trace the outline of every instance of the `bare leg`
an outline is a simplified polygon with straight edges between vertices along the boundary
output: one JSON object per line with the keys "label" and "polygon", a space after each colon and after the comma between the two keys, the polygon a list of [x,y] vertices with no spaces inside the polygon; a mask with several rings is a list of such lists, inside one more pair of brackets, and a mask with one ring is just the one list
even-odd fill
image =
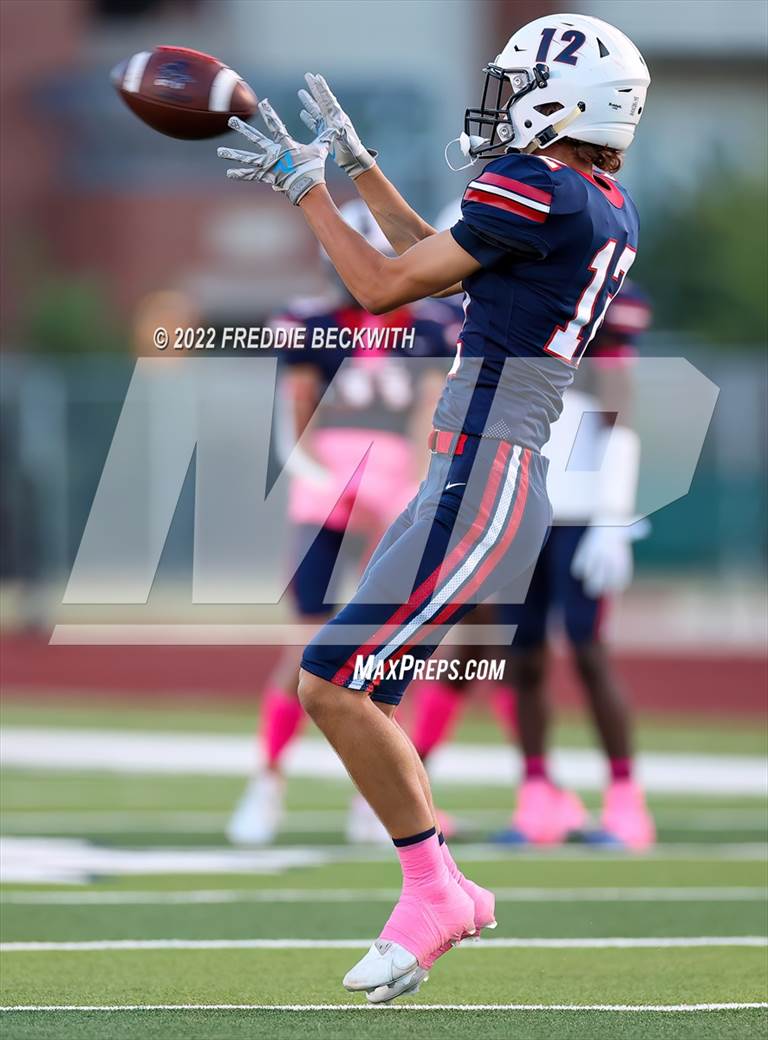
{"label": "bare leg", "polygon": [[547,740],[550,727],[550,711],[545,688],[547,665],[547,649],[544,645],[509,654],[510,679],[518,694],[518,711],[517,720],[519,740],[522,753],[526,759],[545,757],[547,749]]}
{"label": "bare leg", "polygon": [[523,773],[512,821],[512,830],[526,841],[535,844],[556,844],[566,840],[569,833],[582,830],[586,821],[586,814],[580,799],[572,792],[561,790],[551,781],[546,760],[550,727],[550,707],[546,689],[548,646],[542,644],[511,653],[512,679],[518,691],[517,724],[523,759]]}
{"label": "bare leg", "polygon": [[302,669],[300,673],[299,692],[301,703],[339,755],[354,783],[371,806],[393,838],[405,838],[429,830],[434,824],[431,800],[426,797],[412,746],[399,726],[378,709],[367,696],[337,686]]}
{"label": "bare leg", "polygon": [[602,746],[608,758],[611,778],[604,797],[601,821],[604,832],[628,848],[639,851],[646,849],[655,842],[655,827],[641,788],[632,779],[632,733],[631,716],[614,673],[605,647],[598,640],[574,648],[576,665],[586,693],[589,706]]}
{"label": "bare leg", "polygon": [[423,762],[410,738],[406,732],[395,718],[396,706],[377,702],[372,702],[397,728],[409,747],[412,754],[414,766],[425,798],[429,805],[435,828],[439,832],[440,828],[438,823],[429,779]]}
{"label": "bare leg", "polygon": [[269,678],[269,683],[275,685],[289,694],[294,694],[297,689],[299,670],[301,658],[301,646],[285,646]]}
{"label": "bare leg", "polygon": [[597,641],[574,648],[575,664],[586,693],[589,706],[604,751],[610,760],[629,759],[632,753],[631,740],[631,724],[628,708],[603,645]]}
{"label": "bare leg", "polygon": [[398,845],[397,851],[404,877],[401,895],[376,943],[344,977],[344,986],[351,990],[367,990],[373,1003],[415,990],[434,962],[456,942],[494,921],[494,896],[463,877],[437,838],[429,782],[416,750],[393,717],[394,707],[376,705],[366,696],[341,688],[301,669],[298,693],[302,704],[338,753],[354,782]]}
{"label": "bare leg", "polygon": [[305,716],[297,697],[296,690],[300,658],[298,647],[286,647],[276,667],[265,684],[262,692],[258,736],[259,754],[254,772],[236,806],[227,827],[227,835],[234,844],[251,845],[263,845],[274,840],[283,817],[285,794],[282,765],[286,752],[303,727]]}

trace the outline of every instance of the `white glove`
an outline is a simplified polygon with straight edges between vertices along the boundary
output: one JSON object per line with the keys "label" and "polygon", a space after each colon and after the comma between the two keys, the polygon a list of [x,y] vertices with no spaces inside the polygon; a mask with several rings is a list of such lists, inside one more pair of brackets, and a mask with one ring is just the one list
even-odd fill
{"label": "white glove", "polygon": [[590,526],[583,535],[576,548],[571,567],[572,576],[583,583],[586,594],[595,600],[603,595],[622,592],[630,585],[633,573],[633,558],[629,528],[620,527]]}
{"label": "white glove", "polygon": [[330,154],[339,167],[353,179],[357,177],[375,165],[376,152],[366,150],[352,124],[325,80],[321,75],[306,73],[305,78],[309,91],[302,89],[297,93],[303,106],[299,116],[312,133],[320,135],[329,130],[334,132],[335,137]]}
{"label": "white glove", "polygon": [[297,205],[310,189],[325,182],[324,168],[333,135],[333,131],[323,131],[309,145],[295,141],[267,99],[259,101],[258,109],[271,136],[267,136],[233,115],[228,125],[263,150],[257,153],[224,147],[218,148],[217,153],[220,158],[242,162],[244,167],[227,170],[227,177],[240,180],[257,180],[269,185],[276,191],[285,193],[292,204]]}

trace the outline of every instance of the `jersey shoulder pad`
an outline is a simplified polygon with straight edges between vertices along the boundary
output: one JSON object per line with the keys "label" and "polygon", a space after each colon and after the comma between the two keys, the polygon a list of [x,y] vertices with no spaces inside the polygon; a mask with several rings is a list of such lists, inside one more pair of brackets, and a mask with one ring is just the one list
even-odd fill
{"label": "jersey shoulder pad", "polygon": [[551,210],[553,215],[562,215],[581,211],[588,202],[589,196],[586,178],[576,170],[562,162],[544,155],[530,156],[535,162],[545,167],[549,171],[552,181],[553,203]]}
{"label": "jersey shoulder pad", "polygon": [[554,181],[552,173],[545,164],[539,162],[532,156],[516,153],[511,153],[491,161],[467,186],[462,203],[462,213],[465,218],[472,203],[485,206],[497,211],[499,216],[526,220],[533,224],[542,224],[547,220],[552,206],[554,191]]}

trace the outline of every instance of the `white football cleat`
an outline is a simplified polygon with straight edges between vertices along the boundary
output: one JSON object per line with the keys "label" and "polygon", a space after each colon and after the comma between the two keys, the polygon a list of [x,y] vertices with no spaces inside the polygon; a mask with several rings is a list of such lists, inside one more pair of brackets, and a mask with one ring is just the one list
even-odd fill
{"label": "white football cleat", "polygon": [[355,844],[362,844],[391,845],[391,838],[381,822],[365,799],[358,793],[350,804],[346,825],[346,837],[348,842]]}
{"label": "white football cleat", "polygon": [[248,846],[271,844],[274,840],[283,817],[284,803],[284,783],[282,778],[274,773],[265,772],[249,782],[227,826],[226,833],[231,844]]}
{"label": "white football cleat", "polygon": [[427,981],[429,977],[428,970],[419,966],[415,971],[403,976],[389,985],[380,986],[373,990],[368,990],[367,999],[371,1004],[385,1003],[400,997],[415,995],[419,991],[421,983]]}
{"label": "white football cleat", "polygon": [[416,957],[399,944],[389,940],[377,939],[363,958],[352,968],[348,971],[343,980],[343,986],[349,991],[375,991],[379,988],[389,986],[404,976],[413,974],[419,967]]}
{"label": "white football cleat", "polygon": [[[480,938],[480,928],[472,932],[466,932],[461,939],[447,943],[433,954],[423,963],[427,966],[419,966],[412,972],[399,978],[393,983],[368,991],[367,998],[370,1003],[382,1003],[389,1002],[397,998],[415,995],[419,990],[422,983],[428,981],[431,968],[436,960],[463,942],[477,942]],[[494,919],[491,923],[483,924],[483,928],[493,929],[497,927],[497,923]]]}

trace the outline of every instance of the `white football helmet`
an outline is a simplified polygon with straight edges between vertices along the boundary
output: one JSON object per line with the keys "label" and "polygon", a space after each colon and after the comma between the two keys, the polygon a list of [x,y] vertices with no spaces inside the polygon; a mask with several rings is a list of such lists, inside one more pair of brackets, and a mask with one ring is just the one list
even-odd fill
{"label": "white football helmet", "polygon": [[650,77],[643,57],[633,43],[619,30],[599,18],[578,14],[558,14],[539,18],[515,32],[495,61],[485,67],[486,80],[480,107],[466,110],[464,132],[458,140],[463,153],[471,158],[488,157],[511,151],[530,151],[546,147],[563,136],[622,150],[630,145],[643,110]]}

